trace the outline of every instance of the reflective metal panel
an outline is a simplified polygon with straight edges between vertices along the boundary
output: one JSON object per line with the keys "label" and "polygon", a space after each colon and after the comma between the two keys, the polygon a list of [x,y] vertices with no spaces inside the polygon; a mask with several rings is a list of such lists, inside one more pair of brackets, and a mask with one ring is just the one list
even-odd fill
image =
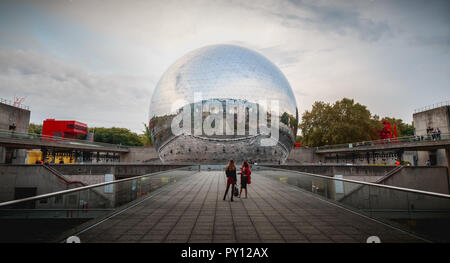
{"label": "reflective metal panel", "polygon": [[[246,48],[230,45],[213,45],[192,51],[175,62],[164,74],[158,83],[151,100],[150,109],[150,125],[153,142],[163,162],[192,163],[220,163],[232,158],[239,161],[244,159],[271,163],[284,162],[293,146],[297,130],[298,116],[296,101],[288,81],[279,69],[267,59],[259,54]],[[262,128],[254,126],[264,123],[266,116],[269,123],[271,118],[279,120],[279,136],[274,144],[266,147],[261,141],[270,137],[262,132]],[[175,134],[171,129],[175,116],[183,111],[192,113],[192,125],[188,129],[192,134]],[[269,106],[272,100],[278,103],[277,116],[273,116],[268,106],[260,103],[265,100]],[[205,123],[213,128],[214,134],[204,128]],[[255,111],[264,113],[253,118]],[[245,120],[239,126],[238,122],[245,116]],[[234,129],[226,125],[235,123]],[[224,116],[224,122],[216,117]],[[182,126],[187,127],[188,122],[184,121]],[[238,130],[237,126],[242,127],[245,131]],[[187,104],[190,108],[184,108]]]}

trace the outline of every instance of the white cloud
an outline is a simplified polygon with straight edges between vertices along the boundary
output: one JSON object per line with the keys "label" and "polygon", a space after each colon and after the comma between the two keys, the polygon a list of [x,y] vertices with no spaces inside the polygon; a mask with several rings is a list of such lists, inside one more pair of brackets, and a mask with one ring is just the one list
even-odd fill
{"label": "white cloud", "polygon": [[91,74],[82,69],[58,60],[42,56],[32,51],[24,51],[1,48],[0,53],[0,89],[2,96],[9,98],[16,96],[26,96],[25,104],[31,106],[31,122],[40,123],[46,118],[67,119],[74,119],[79,121],[86,122],[92,126],[125,126],[139,133],[143,128],[142,123],[147,121],[148,107],[152,89],[152,84],[156,81],[140,76],[110,75]]}

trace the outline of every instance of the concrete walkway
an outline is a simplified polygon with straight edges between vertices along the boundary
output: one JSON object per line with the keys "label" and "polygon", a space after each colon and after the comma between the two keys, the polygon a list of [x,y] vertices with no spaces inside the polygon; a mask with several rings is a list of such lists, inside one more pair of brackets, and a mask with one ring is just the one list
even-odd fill
{"label": "concrete walkway", "polygon": [[234,202],[222,200],[226,184],[224,172],[215,171],[203,171],[195,174],[176,183],[163,187],[159,194],[79,235],[82,242],[271,242],[365,242],[368,236],[378,236],[382,242],[422,242],[419,239],[341,208],[318,198],[311,194],[254,173],[252,177],[248,199],[234,198]]}

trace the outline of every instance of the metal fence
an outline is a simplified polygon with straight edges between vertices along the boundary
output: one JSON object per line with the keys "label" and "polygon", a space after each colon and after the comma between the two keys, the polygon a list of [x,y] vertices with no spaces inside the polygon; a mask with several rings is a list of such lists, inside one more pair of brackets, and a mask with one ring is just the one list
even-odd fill
{"label": "metal fence", "polygon": [[11,106],[27,110],[29,110],[29,106],[23,105],[21,104],[15,105],[13,101],[1,98],[0,99],[0,103],[6,104]]}
{"label": "metal fence", "polygon": [[366,141],[349,143],[342,144],[330,145],[320,146],[316,148],[317,150],[340,149],[348,148],[367,147],[379,145],[392,145],[394,144],[399,145],[407,143],[418,143],[422,142],[441,141],[445,141],[450,140],[450,133],[446,133],[442,134],[436,134],[434,135],[430,134],[421,136],[409,136],[394,138],[383,139],[370,141]]}
{"label": "metal fence", "polygon": [[437,108],[444,106],[450,106],[450,101],[445,101],[441,102],[433,104],[420,108],[414,110],[414,113],[422,112],[425,111]]}
{"label": "metal fence", "polygon": [[48,136],[39,134],[25,133],[13,132],[6,130],[0,130],[0,137],[5,138],[9,138],[25,140],[33,141],[52,142],[68,144],[74,146],[89,146],[94,147],[124,149],[128,149],[128,147],[121,145],[98,142],[92,142],[85,140],[71,139],[53,136]]}

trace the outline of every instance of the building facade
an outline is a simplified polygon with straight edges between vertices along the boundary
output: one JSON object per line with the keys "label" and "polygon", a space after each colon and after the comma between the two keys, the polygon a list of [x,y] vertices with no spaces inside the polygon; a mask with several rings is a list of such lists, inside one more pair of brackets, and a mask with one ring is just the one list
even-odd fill
{"label": "building facade", "polygon": [[[415,136],[432,136],[429,131],[433,130],[437,131],[439,129],[442,134],[446,134],[450,133],[450,102],[448,103],[444,103],[438,104],[442,106],[433,107],[429,107],[421,111],[420,110],[413,114],[413,118],[415,131]],[[430,163],[430,165],[447,166],[447,162],[446,158],[445,149],[436,149],[438,150],[426,151],[417,151],[411,154],[416,161],[417,165],[426,165],[428,160]]]}
{"label": "building facade", "polygon": [[[31,112],[27,108],[18,106],[14,106],[13,103],[9,103],[3,100],[0,103],[0,131],[7,132],[28,133]],[[0,163],[8,163],[21,164],[25,163],[26,157],[26,151],[21,149],[12,149],[5,147],[0,147]]]}

